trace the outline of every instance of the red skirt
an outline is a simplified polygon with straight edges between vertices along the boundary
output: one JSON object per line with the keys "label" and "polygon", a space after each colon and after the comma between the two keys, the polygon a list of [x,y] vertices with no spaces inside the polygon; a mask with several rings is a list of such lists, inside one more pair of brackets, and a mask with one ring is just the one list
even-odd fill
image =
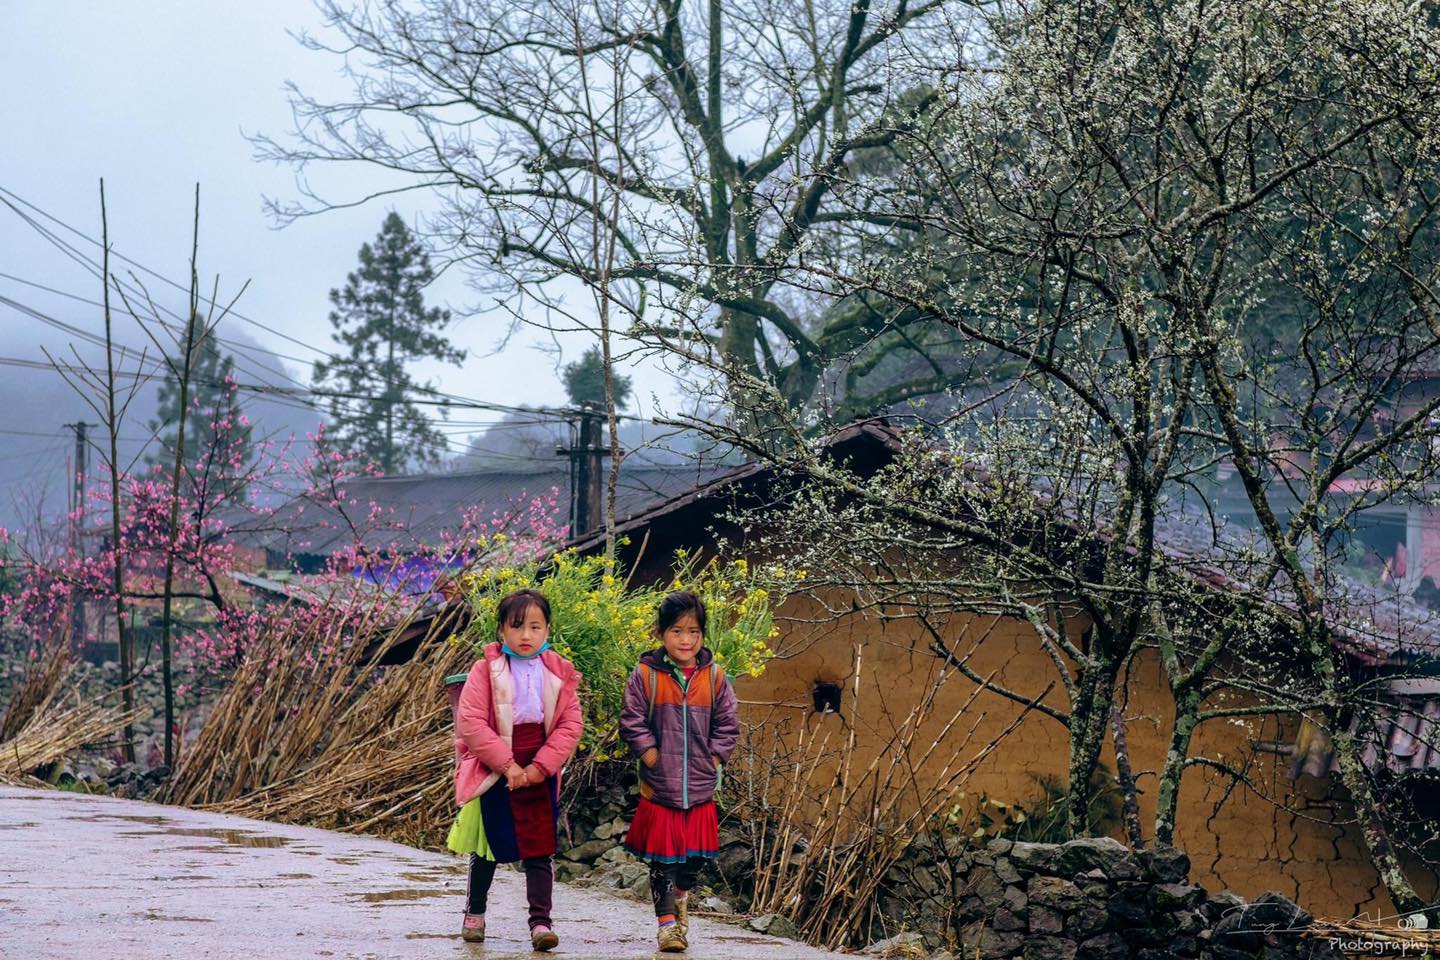
{"label": "red skirt", "polygon": [[[480,797],[485,836],[495,861],[503,863],[555,855],[556,848],[557,781],[552,776],[540,784],[509,790],[502,778]],[[546,741],[542,723],[519,723],[513,727],[512,754],[515,762],[522,767],[530,763]]]}
{"label": "red skirt", "polygon": [[690,858],[714,858],[719,854],[718,817],[714,800],[683,810],[664,806],[642,797],[624,842],[625,849],[637,858],[667,863],[678,863]]}

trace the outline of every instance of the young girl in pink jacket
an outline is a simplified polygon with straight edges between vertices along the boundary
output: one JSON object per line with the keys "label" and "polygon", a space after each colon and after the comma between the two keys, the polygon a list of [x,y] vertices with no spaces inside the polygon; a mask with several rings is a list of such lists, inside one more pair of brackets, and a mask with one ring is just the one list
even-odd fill
{"label": "young girl in pink jacket", "polygon": [[471,942],[484,940],[486,901],[497,863],[521,862],[525,869],[532,948],[547,951],[559,944],[551,919],[559,780],[561,769],[577,747],[584,724],[577,692],[580,676],[571,662],[549,649],[550,607],[544,595],[527,588],[504,596],[498,608],[498,642],[489,644],[469,671],[455,712],[457,763],[455,786],[459,814],[446,843],[453,852],[469,854],[469,878],[462,937]]}

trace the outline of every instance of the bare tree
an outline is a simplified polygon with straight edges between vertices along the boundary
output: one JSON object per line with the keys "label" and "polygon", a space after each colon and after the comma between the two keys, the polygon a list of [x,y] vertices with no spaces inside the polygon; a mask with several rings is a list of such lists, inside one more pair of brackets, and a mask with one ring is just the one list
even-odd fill
{"label": "bare tree", "polygon": [[[60,361],[46,353],[52,365],[102,421],[107,443],[99,452],[108,481],[110,505],[110,543],[119,543],[122,536],[120,488],[125,469],[119,462],[119,432],[131,404],[148,381],[145,351],[130,355],[136,369],[127,388],[117,387],[116,356],[131,353],[114,342],[110,294],[112,281],[109,262],[110,250],[107,209],[103,178],[100,182],[100,207],[102,227],[102,281],[105,363],[103,374],[85,363],[72,346],[74,362]],[[121,551],[113,550],[110,574],[116,623],[119,663],[119,681],[125,717],[133,717],[135,710],[133,683],[135,679],[134,652],[126,620],[126,591],[124,561]],[[135,760],[133,720],[127,720],[122,731],[124,756],[131,762]],[[42,529],[43,521],[37,520],[32,529]]]}
{"label": "bare tree", "polygon": [[[306,36],[307,46],[347,57],[356,92],[344,100],[324,101],[293,90],[295,132],[289,139],[257,138],[260,155],[293,163],[303,174],[304,202],[273,205],[282,220],[369,198],[331,199],[310,188],[312,168],[329,163],[367,163],[387,175],[374,197],[406,190],[434,191],[444,205],[431,224],[456,259],[477,270],[483,286],[515,296],[517,313],[551,327],[568,278],[604,286],[638,315],[648,300],[649,322],[663,327],[697,297],[707,306],[700,332],[740,368],[777,386],[795,403],[809,401],[830,363],[894,322],[878,314],[821,315],[781,279],[816,249],[854,249],[875,218],[835,194],[836,176],[865,152],[881,150],[931,108],[933,94],[910,95],[917,69],[938,51],[963,48],[973,5],[962,0],[897,0],[889,4],[752,0],[712,0],[693,7],[676,0],[621,0],[592,6],[561,0],[519,5],[476,0],[367,4],[322,0],[321,9],[338,42]],[[917,344],[892,337],[873,339],[873,350],[913,350]],[[591,243],[594,223],[606,224],[608,254]],[[609,90],[596,98],[598,62]],[[937,386],[927,368],[926,390]]]}
{"label": "bare tree", "polygon": [[[119,430],[125,413],[143,381],[138,378],[133,381],[127,396],[117,405],[117,399],[110,291],[110,282],[108,217],[102,178],[100,185],[103,263],[102,268],[103,306],[105,330],[106,365],[104,422],[108,443],[106,465],[110,487],[111,515],[111,543],[117,543],[121,540],[120,476],[118,445]],[[133,673],[133,652],[126,617],[124,566],[122,553],[113,550],[113,587],[120,674],[119,681],[123,689],[123,705],[127,715],[134,710]],[[128,762],[135,761],[133,724],[127,723],[123,729],[124,755]]]}
{"label": "bare tree", "polygon": [[199,227],[199,184],[196,188],[187,321],[177,379],[179,396],[170,497],[169,546],[166,552],[162,608],[162,668],[165,714],[164,759],[167,768],[174,768],[174,700],[171,645],[173,624],[172,611],[174,586],[175,548],[179,535],[180,519],[179,513],[181,477],[186,467],[185,454],[185,438],[189,407],[188,402],[193,366],[204,327],[200,329],[198,272],[197,267]]}

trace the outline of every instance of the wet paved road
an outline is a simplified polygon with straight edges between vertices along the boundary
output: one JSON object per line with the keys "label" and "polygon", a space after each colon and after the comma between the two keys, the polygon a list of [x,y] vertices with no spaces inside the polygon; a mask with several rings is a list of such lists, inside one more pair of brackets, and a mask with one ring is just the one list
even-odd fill
{"label": "wet paved road", "polygon": [[[231,960],[280,960],[286,958],[475,960],[541,956],[528,950],[522,874],[501,869],[491,895],[489,940],[483,945],[465,945],[457,936],[465,880],[459,859],[373,839],[139,802],[0,786],[0,960]],[[583,958],[654,957],[653,918],[647,905],[594,890],[557,884],[555,914],[562,945],[552,956]],[[693,920],[691,958],[749,960],[817,960],[835,955],[702,919]]]}

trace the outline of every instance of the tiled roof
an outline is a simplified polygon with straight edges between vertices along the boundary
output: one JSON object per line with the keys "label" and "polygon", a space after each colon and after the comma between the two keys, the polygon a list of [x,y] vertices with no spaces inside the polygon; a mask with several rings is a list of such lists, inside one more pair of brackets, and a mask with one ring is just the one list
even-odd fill
{"label": "tiled roof", "polygon": [[[1352,656],[1376,664],[1440,657],[1440,614],[1423,606],[1394,586],[1366,584],[1335,568],[1327,593],[1334,622],[1342,633],[1336,640]],[[1187,513],[1157,521],[1158,546],[1169,571],[1217,590],[1238,593],[1251,589],[1241,576],[1246,556],[1255,558],[1255,567],[1270,549],[1261,543],[1259,532],[1234,521],[1214,525],[1207,514]],[[1265,601],[1294,615],[1297,605],[1292,592],[1284,586],[1283,576],[1264,596]]]}
{"label": "tiled roof", "polygon": [[[1335,604],[1336,622],[1342,631],[1336,642],[1349,654],[1374,664],[1403,663],[1416,658],[1440,658],[1440,616],[1394,588],[1364,584],[1337,571],[1329,593]],[[1255,567],[1269,553],[1256,530],[1236,521],[1215,520],[1209,513],[1176,512],[1157,521],[1157,549],[1167,572],[1221,592],[1238,593],[1249,589],[1243,579],[1246,557],[1253,557]],[[638,530],[707,497],[721,497],[728,486],[763,474],[770,467],[754,462],[726,471],[715,471],[709,480],[666,499],[658,498],[617,525],[617,533]],[[899,435],[883,420],[859,422],[833,435],[829,445],[832,450],[863,444],[892,453],[899,452]],[[1296,607],[1292,595],[1277,586],[1266,593],[1264,601],[1294,615]],[[1111,534],[1106,529],[1075,520],[1073,513],[1066,513],[1075,532],[1102,542]],[[578,538],[576,545],[583,550],[598,547],[599,536]],[[982,468],[966,468],[978,480],[985,476]]]}
{"label": "tiled roof", "polygon": [[[1386,702],[1374,705],[1367,711],[1377,725],[1374,734],[1366,738],[1361,752],[1362,762],[1371,770],[1385,769],[1400,775],[1430,770],[1440,770],[1440,678],[1393,680]],[[1294,746],[1293,775],[1307,774],[1318,777],[1338,771],[1338,764],[1329,735],[1307,720]]]}

